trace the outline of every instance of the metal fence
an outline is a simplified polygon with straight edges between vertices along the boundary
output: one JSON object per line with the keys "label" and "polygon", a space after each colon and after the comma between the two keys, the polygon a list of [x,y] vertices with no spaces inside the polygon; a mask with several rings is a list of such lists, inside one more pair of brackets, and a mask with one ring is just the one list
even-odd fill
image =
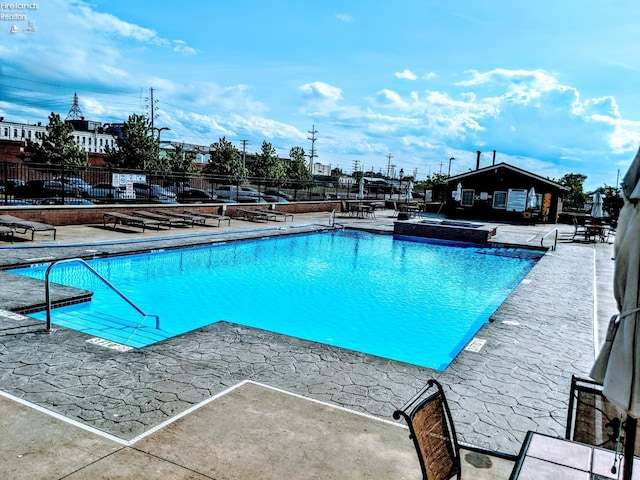
{"label": "metal fence", "polygon": [[[149,171],[133,170],[121,170],[100,167],[72,168],[53,165],[24,164],[9,162],[0,162],[0,205],[33,205],[111,203],[161,203],[254,202],[306,201],[356,198],[360,187],[356,184],[341,184],[333,180],[319,179],[303,182],[253,178],[237,181],[229,177],[206,175],[201,173],[187,174],[160,174]],[[379,188],[366,191],[367,198],[376,199],[389,198],[394,192]]]}

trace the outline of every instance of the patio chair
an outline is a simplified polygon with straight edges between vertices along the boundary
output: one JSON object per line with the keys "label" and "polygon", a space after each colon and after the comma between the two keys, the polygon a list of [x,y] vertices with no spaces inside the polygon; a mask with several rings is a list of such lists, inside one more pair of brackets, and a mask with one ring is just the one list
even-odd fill
{"label": "patio chair", "polygon": [[424,480],[448,480],[452,478],[485,479],[509,478],[517,456],[466,445],[460,447],[450,411],[441,384],[433,379],[428,381],[427,385],[400,409],[395,411],[393,416],[396,420],[403,416],[406,421],[418,455]]}
{"label": "patio chair", "polygon": [[[603,396],[602,386],[593,380],[577,377],[573,374],[571,382],[566,431],[566,438],[571,440],[612,450],[618,449],[622,451],[623,436],[620,436],[620,430],[627,415]],[[640,454],[640,440],[636,430],[635,456]]]}
{"label": "patio chair", "polygon": [[[11,228],[14,228],[15,232],[25,234],[30,231],[31,233],[31,241],[33,241],[36,232],[53,232],[53,239],[56,240],[56,228],[55,226],[39,222],[26,220],[10,215],[0,215],[0,225]],[[17,231],[22,230],[21,233]]]}

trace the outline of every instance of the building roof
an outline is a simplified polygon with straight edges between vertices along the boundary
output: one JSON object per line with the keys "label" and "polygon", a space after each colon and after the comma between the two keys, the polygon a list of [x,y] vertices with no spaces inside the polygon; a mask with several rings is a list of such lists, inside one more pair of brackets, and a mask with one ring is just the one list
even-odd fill
{"label": "building roof", "polygon": [[489,172],[496,169],[506,169],[522,175],[527,176],[539,182],[547,184],[560,190],[568,191],[568,188],[544,177],[538,175],[514,166],[503,162],[497,164],[449,177],[447,180],[448,183],[460,181],[466,178],[480,174]]}

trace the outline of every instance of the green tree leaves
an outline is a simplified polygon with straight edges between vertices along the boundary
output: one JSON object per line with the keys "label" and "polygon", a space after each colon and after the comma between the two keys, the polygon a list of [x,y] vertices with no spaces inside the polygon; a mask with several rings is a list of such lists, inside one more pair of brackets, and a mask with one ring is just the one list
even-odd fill
{"label": "green tree leaves", "polygon": [[243,166],[241,153],[231,142],[227,141],[225,137],[221,137],[218,142],[211,144],[209,152],[211,157],[209,163],[204,167],[203,172],[211,175],[228,176],[236,182],[241,181],[247,177],[248,173],[247,169]]}
{"label": "green tree leaves", "polygon": [[133,169],[142,169],[163,172],[168,170],[168,163],[161,161],[159,157],[159,142],[152,134],[150,121],[147,117],[142,115],[132,114],[125,123],[122,132],[122,137],[116,138],[116,142],[117,148],[111,148],[107,146],[106,150],[108,163],[115,167]]}
{"label": "green tree leaves", "polygon": [[62,121],[59,115],[52,112],[49,116],[49,123],[46,128],[46,133],[41,144],[27,139],[26,152],[30,154],[29,161],[36,163],[48,164],[69,167],[84,167],[88,166],[87,153],[76,144],[73,135],[74,129],[72,125]]}

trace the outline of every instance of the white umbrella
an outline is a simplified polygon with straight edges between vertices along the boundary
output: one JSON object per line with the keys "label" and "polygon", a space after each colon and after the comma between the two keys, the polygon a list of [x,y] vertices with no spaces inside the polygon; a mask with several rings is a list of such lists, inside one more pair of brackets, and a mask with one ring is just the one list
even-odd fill
{"label": "white umbrella", "polygon": [[363,199],[364,197],[364,177],[361,177],[359,183],[358,199]]}
{"label": "white umbrella", "polygon": [[537,206],[537,199],[536,192],[534,187],[531,187],[531,188],[528,194],[528,199],[527,206],[528,208],[534,210]]}
{"label": "white umbrella", "polygon": [[462,184],[459,182],[457,185],[456,190],[454,196],[454,200],[458,202],[461,202],[462,198]]}
{"label": "white umbrella", "polygon": [[[640,237],[640,164],[640,149],[623,180],[622,189],[624,204],[619,217],[614,248],[615,259],[614,292],[620,314],[611,321],[605,342],[592,368],[590,376],[603,385],[603,394],[608,400],[627,412],[627,441],[625,445],[626,458],[633,459],[636,419],[640,414],[640,324],[639,301],[640,255],[639,241]],[[629,478],[633,462],[625,462],[625,478]]]}
{"label": "white umbrella", "polygon": [[600,192],[596,192],[593,197],[592,204],[591,213],[591,217],[601,219],[603,216],[603,209],[602,211],[603,201],[602,196]]}
{"label": "white umbrella", "polygon": [[412,200],[413,196],[412,198],[413,182],[410,180],[409,179],[407,186],[407,192],[406,196],[407,200]]}

